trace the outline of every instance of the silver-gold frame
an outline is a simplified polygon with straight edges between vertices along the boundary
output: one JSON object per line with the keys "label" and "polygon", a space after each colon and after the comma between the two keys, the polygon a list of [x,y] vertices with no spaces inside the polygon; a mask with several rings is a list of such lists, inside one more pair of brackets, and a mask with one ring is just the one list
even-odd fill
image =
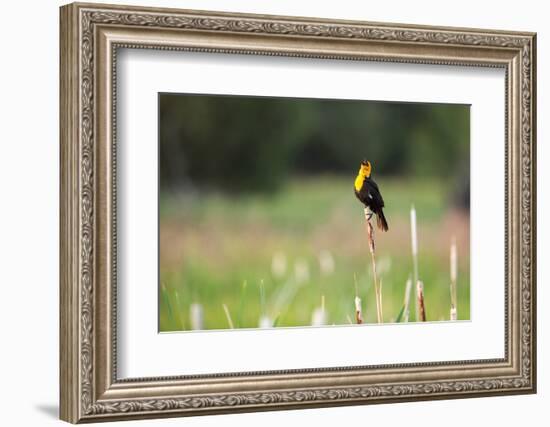
{"label": "silver-gold frame", "polygon": [[[536,37],[533,33],[329,20],[91,4],[70,4],[60,9],[60,137],[61,141],[60,266],[60,417],[72,423],[83,422],[297,408],[528,393],[536,391],[536,257],[535,80]],[[116,363],[116,63],[118,48],[156,49],[365,61],[385,61],[418,64],[436,64],[503,68],[506,74],[505,101],[505,224],[505,338],[503,359],[259,372],[162,378],[117,379]]]}

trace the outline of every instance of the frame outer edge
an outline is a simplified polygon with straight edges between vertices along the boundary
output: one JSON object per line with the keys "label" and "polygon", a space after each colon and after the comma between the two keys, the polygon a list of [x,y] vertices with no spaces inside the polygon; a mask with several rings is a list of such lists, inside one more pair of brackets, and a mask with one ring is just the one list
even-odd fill
{"label": "frame outer edge", "polygon": [[531,87],[531,106],[530,110],[531,120],[530,124],[531,132],[531,197],[530,201],[531,217],[531,286],[531,388],[533,393],[537,394],[537,270],[537,166],[537,66],[537,32],[531,35],[531,73],[530,77]]}
{"label": "frame outer edge", "polygon": [[59,289],[60,313],[59,326],[60,394],[59,419],[75,424],[79,419],[79,361],[80,357],[79,346],[79,282],[78,278],[79,264],[79,250],[78,227],[78,123],[79,119],[78,108],[78,27],[77,10],[74,5],[60,6],[60,37],[59,41],[60,55],[59,71],[60,75],[59,87],[60,117],[59,125],[60,143],[60,243],[60,278]]}
{"label": "frame outer edge", "polygon": [[[96,106],[94,39],[86,30],[91,22],[86,9],[106,15],[99,21],[118,24],[111,13],[129,12],[128,19],[132,26],[151,26],[148,13],[161,11],[168,14],[191,13],[196,20],[181,28],[249,34],[258,31],[256,25],[261,27],[260,32],[330,39],[364,38],[361,26],[374,23],[357,23],[358,28],[347,28],[354,23],[339,21],[319,21],[315,18],[269,17],[258,15],[235,14],[78,3],[61,7],[60,12],[60,138],[61,142],[60,253],[60,418],[71,423],[128,419],[298,408],[450,398],[508,394],[532,393],[536,391],[536,315],[535,310],[536,256],[536,153],[535,114],[536,34],[467,29],[464,34],[457,28],[422,27],[406,26],[398,28],[397,41],[418,42],[424,45],[477,45],[498,47],[516,51],[530,49],[523,59],[532,62],[526,66],[529,98],[524,99],[524,111],[531,116],[521,124],[529,135],[523,146],[531,152],[520,158],[529,164],[517,172],[525,173],[528,180],[519,192],[530,191],[523,201],[529,204],[528,213],[522,217],[526,222],[527,249],[524,253],[528,259],[523,310],[528,311],[520,336],[525,340],[517,356],[527,362],[520,378],[503,378],[475,379],[456,383],[465,390],[454,389],[454,383],[398,384],[398,395],[394,395],[390,386],[373,387],[373,391],[355,388],[339,389],[304,389],[221,395],[214,394],[181,398],[153,398],[98,401],[96,372],[97,328],[89,322],[95,318],[97,276],[94,271],[97,227],[97,175],[95,120]],[[250,26],[242,28],[227,20],[241,16]],[[268,21],[282,19],[289,32]],[[131,20],[140,13],[144,16],[141,23]],[[379,24],[389,31],[397,24]],[[343,25],[344,32],[334,32],[337,24]]]}

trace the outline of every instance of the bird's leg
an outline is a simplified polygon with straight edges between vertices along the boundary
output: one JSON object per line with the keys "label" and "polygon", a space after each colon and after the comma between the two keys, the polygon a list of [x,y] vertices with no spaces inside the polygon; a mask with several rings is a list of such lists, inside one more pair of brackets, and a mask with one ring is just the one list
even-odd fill
{"label": "bird's leg", "polygon": [[364,209],[365,218],[369,223],[373,215],[373,211],[368,207],[366,206]]}

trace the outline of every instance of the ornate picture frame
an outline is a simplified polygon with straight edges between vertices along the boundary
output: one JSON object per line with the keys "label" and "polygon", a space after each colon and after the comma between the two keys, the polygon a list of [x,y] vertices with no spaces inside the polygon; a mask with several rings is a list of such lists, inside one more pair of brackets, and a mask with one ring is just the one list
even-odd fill
{"label": "ornate picture frame", "polygon": [[[528,33],[299,18],[76,3],[61,7],[60,68],[61,210],[60,229],[60,418],[71,423],[267,410],[529,393],[536,392],[536,131],[535,126],[536,34]],[[499,67],[506,72],[505,101],[506,105],[505,226],[505,358],[499,359],[311,369],[194,376],[117,379],[116,289],[117,257],[116,212],[116,61],[119,48],[173,50],[345,60]]]}

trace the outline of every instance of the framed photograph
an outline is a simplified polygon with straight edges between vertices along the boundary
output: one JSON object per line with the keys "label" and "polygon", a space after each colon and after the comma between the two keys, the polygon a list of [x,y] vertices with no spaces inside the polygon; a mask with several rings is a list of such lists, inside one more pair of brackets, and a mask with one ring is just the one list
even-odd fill
{"label": "framed photograph", "polygon": [[528,393],[536,392],[536,235],[535,128],[536,36],[529,33],[87,4],[72,4],[61,7],[61,53],[60,114],[61,155],[60,418],[73,423],[85,422]]}

